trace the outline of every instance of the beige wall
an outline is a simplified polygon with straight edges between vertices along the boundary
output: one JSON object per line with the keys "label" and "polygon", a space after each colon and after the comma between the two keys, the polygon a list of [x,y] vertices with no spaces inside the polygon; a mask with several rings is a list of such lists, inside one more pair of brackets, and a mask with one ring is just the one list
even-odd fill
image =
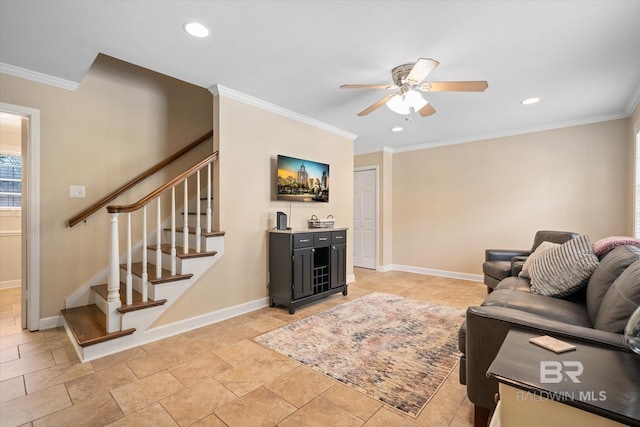
{"label": "beige wall", "polygon": [[[157,321],[157,325],[172,323],[185,318],[264,298],[268,295],[268,230],[275,227],[275,215],[278,210],[289,214],[289,202],[273,201],[276,155],[281,154],[330,164],[330,200],[328,204],[305,203],[291,203],[291,228],[308,228],[307,220],[314,214],[321,218],[331,214],[336,218],[335,227],[349,227],[348,240],[352,239],[353,207],[353,142],[349,139],[224,96],[216,97],[219,124],[216,138],[220,155],[217,167],[218,207],[216,215],[220,230],[225,231],[225,255]],[[347,274],[353,274],[352,247],[348,243]]]}
{"label": "beige wall", "polygon": [[[633,180],[629,156],[628,119],[623,119],[561,129],[393,154],[392,205],[392,263],[396,266],[405,266],[461,273],[480,274],[486,248],[530,248],[535,231],[542,229],[570,230],[589,235],[593,241],[611,235],[630,235],[632,231],[631,221],[632,201],[629,195],[629,183]],[[374,155],[356,156],[356,166],[378,161]]]}
{"label": "beige wall", "polygon": [[[636,187],[636,182],[635,171],[639,166],[635,165],[636,153],[636,135],[640,130],[640,103],[639,103],[630,117],[629,122],[629,137],[628,166],[631,172],[629,182],[629,193],[631,196],[632,202],[632,206],[629,212],[629,220],[631,223],[635,223],[635,208],[639,199],[640,201],[640,188]],[[632,230],[636,237],[640,236],[640,230]]]}
{"label": "beige wall", "polygon": [[[40,110],[40,155],[41,159],[40,226],[41,259],[40,282],[41,319],[59,315],[66,298],[95,275],[106,268],[108,252],[108,217],[105,210],[95,214],[88,222],[71,228],[66,227],[67,220],[125,182],[184,146],[212,128],[212,96],[207,90],[107,57],[99,56],[77,89],[69,91],[5,75],[0,75],[0,100],[4,102]],[[201,158],[213,148],[206,143],[181,160],[172,170],[159,174],[139,189],[119,199],[118,203],[132,202],[174,173]],[[83,199],[69,199],[69,186],[73,185],[85,185],[87,197]]]}

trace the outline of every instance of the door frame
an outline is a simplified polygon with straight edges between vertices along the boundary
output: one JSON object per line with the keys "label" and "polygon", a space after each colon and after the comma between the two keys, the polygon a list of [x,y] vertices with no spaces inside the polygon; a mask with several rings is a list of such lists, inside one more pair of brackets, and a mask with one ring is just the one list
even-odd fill
{"label": "door frame", "polygon": [[[372,165],[368,166],[356,167],[354,169],[354,173],[371,170],[375,171],[375,177],[374,181],[375,185],[374,193],[375,197],[375,205],[374,209],[375,215],[375,220],[374,241],[375,251],[374,270],[378,270],[380,264],[379,251],[380,247],[379,242],[380,227],[379,229],[380,207],[380,200],[379,193],[380,189],[379,178],[379,165]],[[354,209],[355,207],[355,199],[354,201]]]}
{"label": "door frame", "polygon": [[23,329],[35,331],[40,329],[40,111],[32,108],[0,102],[0,111],[28,118],[29,125],[26,146],[23,140],[22,155],[27,161],[27,183],[26,198],[23,189],[23,209],[26,205],[26,217],[24,213],[21,223],[22,243],[26,249],[22,249],[21,264],[22,273],[21,298],[21,325]]}

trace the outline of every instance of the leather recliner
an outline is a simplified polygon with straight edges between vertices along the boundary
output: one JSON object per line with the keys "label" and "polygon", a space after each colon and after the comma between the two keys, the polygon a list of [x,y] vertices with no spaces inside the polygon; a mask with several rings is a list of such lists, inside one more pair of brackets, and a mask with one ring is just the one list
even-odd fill
{"label": "leather recliner", "polygon": [[498,283],[505,278],[518,275],[527,257],[544,241],[561,244],[569,240],[580,236],[576,233],[563,231],[538,231],[535,236],[532,248],[530,250],[522,249],[487,249],[485,252],[485,261],[482,267],[484,275],[484,282],[487,287],[488,293],[491,293]]}

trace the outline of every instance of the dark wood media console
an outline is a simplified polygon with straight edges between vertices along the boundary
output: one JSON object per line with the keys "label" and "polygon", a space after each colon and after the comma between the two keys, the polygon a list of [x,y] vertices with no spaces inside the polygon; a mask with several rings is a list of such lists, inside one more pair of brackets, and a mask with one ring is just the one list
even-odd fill
{"label": "dark wood media console", "polygon": [[296,308],[336,293],[341,292],[347,296],[346,271],[346,229],[309,229],[307,230],[272,230],[269,234],[269,286],[270,306],[282,305],[289,308],[289,313],[294,314]]}

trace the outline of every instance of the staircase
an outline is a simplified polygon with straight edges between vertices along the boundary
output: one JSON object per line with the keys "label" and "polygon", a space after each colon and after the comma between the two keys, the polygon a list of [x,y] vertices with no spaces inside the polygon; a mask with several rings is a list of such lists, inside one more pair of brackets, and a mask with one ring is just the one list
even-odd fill
{"label": "staircase", "polygon": [[[164,337],[151,325],[224,254],[224,232],[212,231],[212,164],[217,160],[217,151],[132,205],[112,205],[107,207],[110,217],[109,267],[105,270],[106,283],[87,284],[72,297],[67,299],[66,308],[61,311],[64,326],[81,360],[88,361]],[[139,231],[138,242],[132,245],[132,228]],[[182,207],[176,210],[176,197],[181,191]],[[127,237],[122,256],[120,240],[122,233]],[[169,218],[163,218],[163,206],[170,206]],[[150,234],[147,230],[149,221],[155,220],[155,228]],[[206,171],[206,182],[202,185],[201,171]],[[125,224],[120,224],[120,215],[126,216]],[[178,217],[182,217],[180,228],[176,223]],[[149,218],[148,210],[153,211],[153,219]],[[189,192],[196,193],[190,199]]]}

